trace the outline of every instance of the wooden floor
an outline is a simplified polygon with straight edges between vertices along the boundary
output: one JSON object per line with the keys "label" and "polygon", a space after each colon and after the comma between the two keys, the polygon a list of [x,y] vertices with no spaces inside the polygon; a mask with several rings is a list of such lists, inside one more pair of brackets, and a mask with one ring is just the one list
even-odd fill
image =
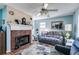
{"label": "wooden floor", "polygon": [[21,47],[21,48],[16,50],[12,52],[7,53],[4,55],[17,55],[15,53],[26,48],[30,47],[33,43],[29,44],[25,45],[27,46]]}

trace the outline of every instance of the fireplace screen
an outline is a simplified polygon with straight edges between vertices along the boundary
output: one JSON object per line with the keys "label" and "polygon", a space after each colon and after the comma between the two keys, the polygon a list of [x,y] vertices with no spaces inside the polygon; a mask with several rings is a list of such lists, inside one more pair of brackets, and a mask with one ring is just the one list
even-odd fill
{"label": "fireplace screen", "polygon": [[15,40],[15,49],[19,48],[19,47],[24,45],[28,43],[29,43],[29,35],[25,35],[25,36],[16,37]]}

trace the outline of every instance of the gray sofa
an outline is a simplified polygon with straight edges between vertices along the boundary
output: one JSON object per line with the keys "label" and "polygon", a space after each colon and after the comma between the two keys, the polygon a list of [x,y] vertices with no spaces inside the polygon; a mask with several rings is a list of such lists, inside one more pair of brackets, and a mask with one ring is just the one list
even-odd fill
{"label": "gray sofa", "polygon": [[50,35],[50,34],[38,35],[38,41],[44,43],[50,44],[53,45],[58,44],[62,45],[63,43],[63,36],[59,34],[58,35],[59,31],[58,33],[56,31],[55,33]]}
{"label": "gray sofa", "polygon": [[71,48],[70,53],[72,55],[79,55],[79,38],[78,38],[76,39],[75,39]]}
{"label": "gray sofa", "polygon": [[71,47],[59,45],[56,45],[55,48],[56,50],[66,55],[79,55],[79,38],[75,39]]}

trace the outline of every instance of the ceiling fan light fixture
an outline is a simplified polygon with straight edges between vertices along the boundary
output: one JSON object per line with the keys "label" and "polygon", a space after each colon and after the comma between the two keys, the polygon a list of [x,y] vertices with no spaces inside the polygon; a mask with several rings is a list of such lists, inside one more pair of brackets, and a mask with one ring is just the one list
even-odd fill
{"label": "ceiling fan light fixture", "polygon": [[48,7],[48,3],[44,3],[44,8],[46,9]]}

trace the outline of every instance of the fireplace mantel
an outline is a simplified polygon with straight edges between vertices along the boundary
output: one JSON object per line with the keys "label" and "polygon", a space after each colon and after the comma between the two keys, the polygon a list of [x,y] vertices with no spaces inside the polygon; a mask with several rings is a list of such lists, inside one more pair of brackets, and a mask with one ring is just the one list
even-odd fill
{"label": "fireplace mantel", "polygon": [[[17,36],[30,35],[30,40],[31,42],[32,30],[32,26],[30,25],[25,25],[13,24],[8,24],[3,27],[6,28],[6,36],[7,44],[6,49],[6,53],[13,51],[14,51],[15,43],[14,43],[16,35]],[[26,44],[25,46],[27,46]]]}
{"label": "fireplace mantel", "polygon": [[26,25],[14,24],[10,24],[11,31],[12,30],[32,30],[32,25]]}

